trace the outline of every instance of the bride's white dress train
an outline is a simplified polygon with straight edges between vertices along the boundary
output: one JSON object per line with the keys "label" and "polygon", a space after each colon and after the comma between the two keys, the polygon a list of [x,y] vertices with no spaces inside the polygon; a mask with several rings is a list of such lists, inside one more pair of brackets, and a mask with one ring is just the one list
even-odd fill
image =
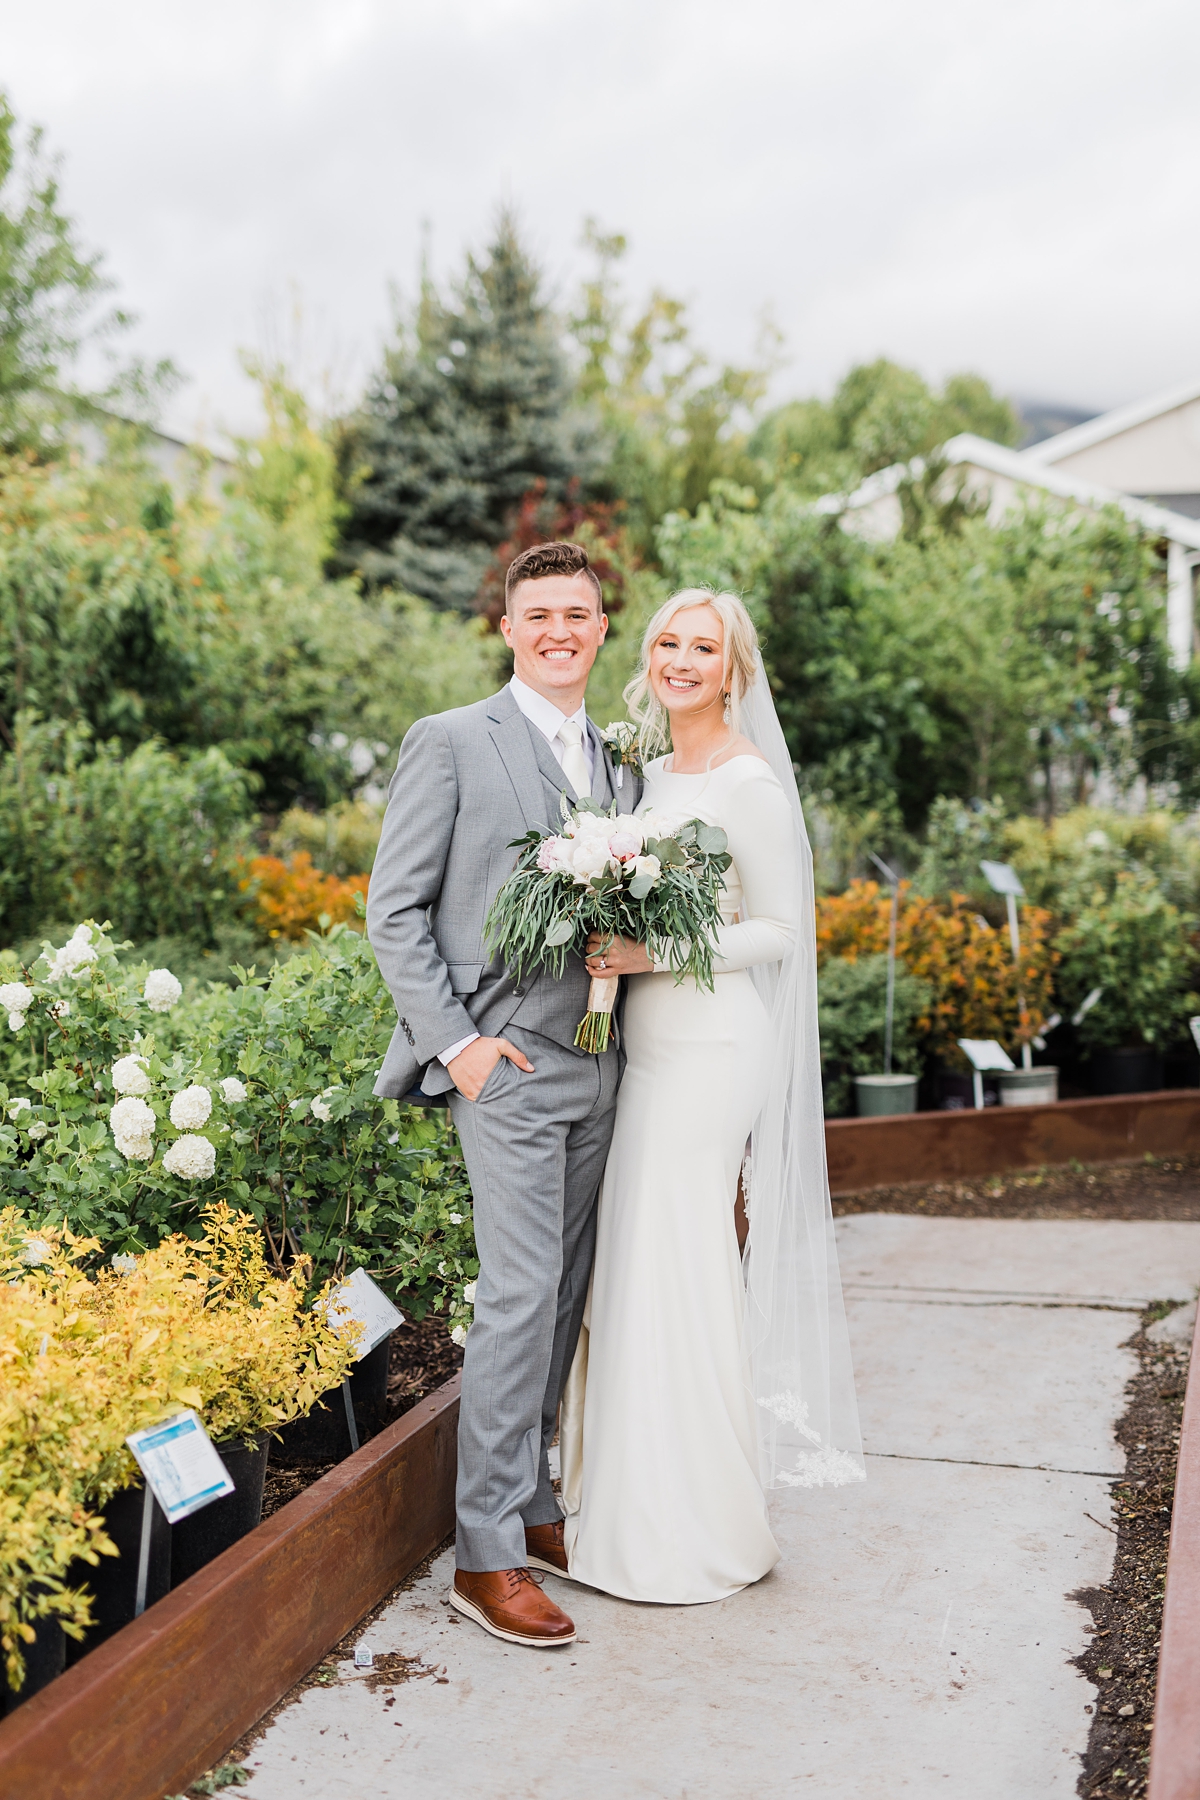
{"label": "bride's white dress train", "polygon": [[726,1597],[765,1575],[778,1559],[760,1479],[754,1406],[743,1340],[744,1285],[734,1223],[734,1200],[746,1144],[764,1095],[771,1056],[769,1020],[747,969],[780,960],[791,944],[800,907],[788,801],[768,764],[747,754],[704,775],[674,774],[652,762],[640,810],[703,819],[727,832],[730,854],[713,993],[664,972],[630,978],[622,1027],[627,1060],[599,1203],[597,1247],[588,1310],[562,1407],[559,1439],[570,1573],[582,1582],[630,1600],[693,1604]]}

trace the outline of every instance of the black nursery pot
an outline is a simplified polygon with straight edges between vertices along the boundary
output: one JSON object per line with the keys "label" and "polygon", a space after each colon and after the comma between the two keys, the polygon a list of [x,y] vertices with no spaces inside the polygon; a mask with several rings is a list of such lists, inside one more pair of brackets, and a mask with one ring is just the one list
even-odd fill
{"label": "black nursery pot", "polygon": [[33,1694],[46,1686],[64,1671],[67,1638],[56,1618],[45,1618],[34,1623],[35,1641],[21,1646],[25,1664],[25,1676],[21,1688],[15,1691],[9,1688],[0,1669],[0,1695],[3,1703],[0,1707],[0,1716],[7,1716]]}
{"label": "black nursery pot", "polygon": [[[937,1109],[942,1110],[970,1110],[975,1109],[974,1074],[946,1068],[939,1068],[936,1073]],[[986,1072],[982,1078],[984,1107],[998,1106],[1000,1100],[998,1076],[993,1072]]]}
{"label": "black nursery pot", "polygon": [[[67,1638],[66,1659],[69,1666],[134,1619],[145,1489],[140,1485],[128,1487],[113,1495],[102,1510],[106,1530],[120,1552],[117,1557],[101,1557],[98,1566],[79,1565],[77,1585],[85,1585],[93,1595],[95,1622],[82,1641]],[[171,1527],[157,1502],[152,1502],[146,1607],[164,1597],[170,1591],[172,1560]]]}
{"label": "black nursery pot", "polygon": [[171,1586],[173,1590],[257,1526],[261,1520],[264,1484],[270,1443],[269,1435],[264,1432],[248,1447],[241,1439],[214,1446],[234,1484],[234,1491],[210,1503],[171,1527]]}
{"label": "black nursery pot", "polygon": [[[309,1413],[282,1426],[274,1453],[276,1463],[286,1465],[326,1464],[342,1460],[352,1453],[343,1389],[340,1385],[323,1394]],[[349,1379],[352,1401],[360,1445],[376,1434],[386,1422],[388,1368],[391,1334],[356,1365]]]}
{"label": "black nursery pot", "polygon": [[1139,1046],[1113,1049],[1094,1052],[1085,1067],[1090,1091],[1096,1095],[1135,1094],[1157,1091],[1163,1087],[1163,1064],[1161,1055],[1150,1047]]}

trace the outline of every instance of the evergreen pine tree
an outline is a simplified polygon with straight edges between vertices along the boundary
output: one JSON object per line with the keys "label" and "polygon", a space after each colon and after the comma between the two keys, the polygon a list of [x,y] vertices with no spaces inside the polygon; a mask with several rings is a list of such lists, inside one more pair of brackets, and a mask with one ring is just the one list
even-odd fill
{"label": "evergreen pine tree", "polygon": [[469,257],[465,274],[445,300],[426,277],[414,315],[402,327],[347,434],[342,463],[366,472],[352,490],[338,563],[360,571],[372,585],[395,584],[444,606],[470,610],[496,544],[500,543],[522,497],[536,486],[551,500],[561,500],[588,458],[581,424],[570,419],[571,387],[557,322],[541,295],[539,273],[519,241],[513,216],[503,211],[484,261]]}

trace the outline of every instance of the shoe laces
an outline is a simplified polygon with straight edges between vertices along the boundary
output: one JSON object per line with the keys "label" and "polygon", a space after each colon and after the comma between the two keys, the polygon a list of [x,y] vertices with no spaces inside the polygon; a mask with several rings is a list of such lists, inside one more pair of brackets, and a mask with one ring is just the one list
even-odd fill
{"label": "shoe laces", "polygon": [[544,1578],[526,1567],[509,1569],[506,1573],[509,1584],[509,1596],[514,1595],[523,1583],[528,1583],[541,1590]]}

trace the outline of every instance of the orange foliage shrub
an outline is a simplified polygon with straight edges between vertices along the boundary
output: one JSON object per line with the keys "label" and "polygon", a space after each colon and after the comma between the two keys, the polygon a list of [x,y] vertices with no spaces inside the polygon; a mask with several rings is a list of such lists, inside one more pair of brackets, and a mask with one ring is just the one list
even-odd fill
{"label": "orange foliage shrub", "polygon": [[[901,884],[897,928],[897,959],[912,973],[931,985],[930,1009],[917,1023],[928,1049],[945,1065],[967,1068],[958,1038],[997,1039],[1010,1050],[1036,1035],[1044,1023],[1051,1004],[1053,972],[1058,956],[1050,941],[1051,914],[1044,909],[1023,905],[1020,914],[1021,959],[1019,972],[1014,965],[1007,927],[994,928],[958,894],[945,903],[912,893],[908,883]],[[844,894],[817,898],[818,966],[833,955],[851,959],[887,950],[890,897],[873,881],[855,881]]]}
{"label": "orange foliage shrub", "polygon": [[256,923],[272,938],[303,939],[306,931],[322,929],[322,924],[344,923],[361,931],[355,896],[368,893],[369,875],[363,874],[343,879],[315,868],[308,851],[297,851],[286,861],[274,856],[259,856],[248,861],[240,886],[253,900]]}

